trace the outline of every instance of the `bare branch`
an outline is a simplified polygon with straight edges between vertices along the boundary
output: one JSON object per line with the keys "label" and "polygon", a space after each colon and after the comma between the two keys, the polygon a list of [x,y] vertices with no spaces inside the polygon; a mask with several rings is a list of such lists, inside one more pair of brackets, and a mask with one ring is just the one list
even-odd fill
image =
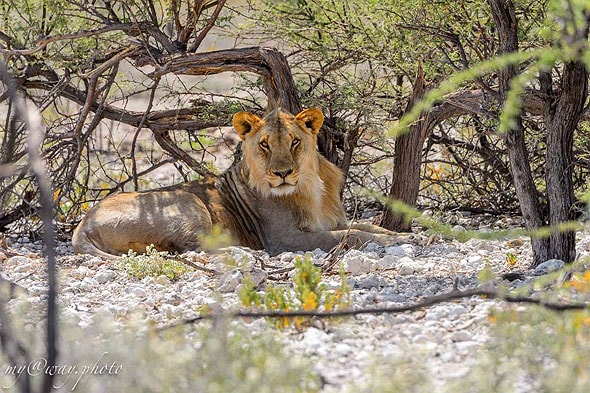
{"label": "bare branch", "polygon": [[193,324],[205,320],[211,320],[219,318],[273,318],[296,317],[310,317],[322,319],[353,316],[369,314],[373,315],[378,314],[394,314],[417,310],[429,307],[434,305],[459,299],[477,296],[482,296],[489,299],[496,299],[511,303],[519,303],[534,304],[555,311],[581,310],[589,308],[590,304],[585,302],[575,303],[565,303],[549,302],[544,300],[531,297],[516,295],[511,295],[504,292],[493,289],[474,288],[465,290],[452,290],[446,293],[429,297],[419,302],[412,304],[388,307],[381,307],[361,309],[351,309],[327,312],[321,311],[311,311],[299,310],[290,312],[278,311],[242,311],[223,313],[204,314],[197,317],[187,319],[177,323],[161,327],[160,331],[183,325]]}

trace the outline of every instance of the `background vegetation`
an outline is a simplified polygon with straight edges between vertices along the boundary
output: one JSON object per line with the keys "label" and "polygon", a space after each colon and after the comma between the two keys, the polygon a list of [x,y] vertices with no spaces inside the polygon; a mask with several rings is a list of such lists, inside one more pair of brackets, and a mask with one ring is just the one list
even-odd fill
{"label": "background vegetation", "polygon": [[[3,65],[0,103],[0,232],[36,235],[41,226],[43,188],[34,144],[27,140],[30,127],[12,93],[39,108],[45,133],[38,145],[52,182],[56,224],[65,238],[91,203],[119,189],[140,189],[207,176],[223,169],[231,160],[236,143],[228,127],[233,112],[246,109],[260,114],[279,105],[294,113],[307,106],[321,106],[327,119],[318,148],[348,175],[344,196],[351,208],[360,186],[422,208],[496,214],[521,213],[527,229],[561,225],[580,218],[586,209],[581,196],[587,192],[590,161],[588,90],[590,5],[586,0],[497,1],[356,1],[302,0],[235,2],[220,0],[164,1],[0,0],[0,56]],[[588,317],[585,311],[545,314],[533,309],[530,314],[518,312],[499,313],[492,318],[497,336],[484,356],[484,380],[480,370],[473,375],[473,391],[511,390],[519,382],[532,381],[542,391],[583,391],[588,379]],[[233,349],[222,328],[221,338],[207,341],[212,350],[187,354],[180,366],[194,366],[195,356],[203,356],[197,374],[174,381],[182,386],[198,384],[222,391],[240,386],[246,390],[258,388],[260,379],[285,381],[284,386],[314,391],[317,382],[306,367],[291,363],[266,375],[267,364],[286,362],[272,342],[260,344],[257,337]],[[571,263],[575,258],[575,231],[552,231],[547,238],[533,238],[534,264],[556,257]],[[582,274],[572,281],[579,284],[550,295],[586,301],[588,277]],[[7,335],[6,313],[0,306],[0,336],[7,359],[20,353]],[[399,212],[386,210],[381,224],[389,228],[406,231],[410,225]],[[140,360],[170,352],[169,344],[147,339],[152,348],[136,357]],[[394,389],[426,390],[416,379],[404,380],[403,367]],[[223,369],[212,364],[235,349],[236,368]],[[376,368],[374,383],[391,374],[386,365]],[[380,211],[378,202],[364,198],[361,202]],[[511,361],[530,366],[513,373]],[[303,375],[305,380],[289,385],[295,375]],[[319,295],[310,290],[302,304]],[[55,305],[55,292],[49,298],[49,312]],[[255,364],[251,371],[244,370],[243,363]],[[50,392],[50,378],[42,384]]]}
{"label": "background vegetation", "polygon": [[[352,213],[357,188],[367,187],[413,206],[494,214],[522,213],[528,229],[575,220],[584,209],[580,197],[587,189],[588,143],[587,73],[582,65],[588,61],[588,10],[585,1],[513,1],[480,0],[453,2],[404,1],[227,1],[162,2],[145,0],[129,2],[43,1],[1,1],[0,52],[20,92],[41,109],[46,130],[43,150],[53,183],[60,232],[66,236],[90,203],[120,189],[142,189],[209,175],[225,168],[237,141],[228,127],[233,112],[243,109],[260,113],[279,104],[295,113],[303,106],[321,106],[327,118],[319,149],[348,175],[345,198]],[[5,94],[2,101],[0,231],[36,232],[39,204],[27,170],[25,139],[20,125],[10,123],[15,116]],[[551,257],[572,261],[575,255],[572,233],[534,242],[535,264]],[[448,77],[459,81],[418,113],[413,109],[420,99],[437,90]],[[391,210],[383,216],[383,226],[397,230],[409,230],[409,222]],[[388,131],[408,112],[415,116],[407,132],[394,139]],[[514,61],[473,70],[507,52],[517,55]],[[366,198],[363,203],[380,211],[380,203]]]}

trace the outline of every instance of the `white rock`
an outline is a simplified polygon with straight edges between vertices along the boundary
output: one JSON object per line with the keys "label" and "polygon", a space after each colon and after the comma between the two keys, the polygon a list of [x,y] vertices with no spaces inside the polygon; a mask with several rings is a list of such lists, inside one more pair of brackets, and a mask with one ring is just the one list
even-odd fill
{"label": "white rock", "polygon": [[453,317],[457,317],[465,314],[469,311],[465,307],[459,304],[452,304],[447,307],[448,313],[449,316]]}
{"label": "white rock", "polygon": [[325,345],[329,340],[329,335],[324,331],[313,327],[309,327],[304,333],[302,338],[301,343],[304,347],[312,348],[316,348]]}
{"label": "white rock", "polygon": [[30,263],[26,263],[24,264],[20,264],[14,268],[13,272],[15,273],[19,273],[30,272],[32,269],[33,271],[33,265]]}
{"label": "white rock", "polygon": [[93,273],[93,271],[87,267],[85,266],[79,266],[79,267],[71,271],[70,275],[75,278],[83,278]]}
{"label": "white rock", "polygon": [[433,340],[433,338],[428,335],[424,334],[419,334],[413,337],[412,338],[412,342],[415,343],[422,344],[431,343]]}
{"label": "white rock", "polygon": [[451,335],[451,340],[454,342],[463,342],[472,340],[472,334],[469,332],[465,330],[457,330],[459,331],[454,331]]}
{"label": "white rock", "polygon": [[251,268],[244,270],[243,275],[245,276],[249,276],[251,281],[256,289],[261,289],[266,281],[268,277],[268,273],[265,271],[261,269],[257,268]]}
{"label": "white rock", "polygon": [[439,307],[434,307],[428,310],[426,316],[425,315],[425,320],[439,320],[448,316],[448,311],[447,307],[443,306],[437,306]]}
{"label": "white rock", "polygon": [[385,256],[377,260],[376,264],[376,268],[380,270],[386,270],[393,269],[397,263],[399,259],[399,257],[391,255],[385,255]]}
{"label": "white rock", "polygon": [[361,251],[353,249],[349,251],[343,258],[344,267],[346,271],[352,275],[358,275],[368,273],[374,270],[375,260],[369,257]]}
{"label": "white rock", "polygon": [[237,288],[243,278],[243,275],[241,271],[237,269],[235,269],[225,273],[225,274],[220,278],[217,289],[221,292],[225,293],[232,292]]}
{"label": "white rock", "polygon": [[4,263],[5,266],[8,267],[24,265],[32,263],[30,259],[22,256],[14,256],[12,257],[7,259]]}
{"label": "white rock", "polygon": [[335,346],[334,350],[338,355],[342,356],[346,356],[352,352],[353,350],[351,346],[347,344],[343,343],[340,343]]}
{"label": "white rock", "polygon": [[459,341],[455,343],[456,347],[459,352],[466,352],[471,353],[474,351],[475,347],[479,347],[482,346],[478,343],[474,341],[466,340],[468,341]]}
{"label": "white rock", "polygon": [[146,297],[147,293],[146,292],[143,288],[139,287],[136,287],[131,290],[131,292],[132,294],[138,297]]}
{"label": "white rock", "polygon": [[167,285],[171,283],[170,279],[167,276],[163,275],[159,275],[161,276],[157,276],[154,280],[156,284],[163,285]]}
{"label": "white rock", "polygon": [[82,281],[80,285],[80,288],[84,290],[89,291],[93,290],[98,284],[97,280],[91,277],[85,277]]}
{"label": "white rock", "polygon": [[402,257],[398,262],[396,267],[399,274],[404,275],[409,275],[421,270],[418,263],[411,258],[409,257]]}
{"label": "white rock", "polygon": [[467,258],[467,262],[472,265],[477,264],[482,261],[482,256],[480,255],[473,255]]}
{"label": "white rock", "polygon": [[141,281],[142,283],[148,285],[156,283],[154,277],[150,276],[145,276]]}
{"label": "white rock", "polygon": [[540,264],[535,268],[534,272],[537,274],[547,274],[562,269],[565,265],[564,261],[556,259],[550,259]]}
{"label": "white rock", "polygon": [[370,242],[363,248],[363,251],[368,253],[371,252],[379,252],[382,248],[383,247],[377,244],[378,243]]}
{"label": "white rock", "polygon": [[114,280],[116,276],[115,272],[111,270],[102,270],[97,273],[94,277],[95,280],[100,284],[105,284],[106,282]]}
{"label": "white rock", "polygon": [[314,259],[319,259],[323,258],[329,254],[323,250],[319,248],[317,248],[312,251],[312,252]]}
{"label": "white rock", "polygon": [[412,245],[408,244],[402,244],[404,245],[396,246],[390,246],[385,248],[385,254],[390,255],[396,256],[403,257],[403,256],[414,257],[415,253],[414,248]]}

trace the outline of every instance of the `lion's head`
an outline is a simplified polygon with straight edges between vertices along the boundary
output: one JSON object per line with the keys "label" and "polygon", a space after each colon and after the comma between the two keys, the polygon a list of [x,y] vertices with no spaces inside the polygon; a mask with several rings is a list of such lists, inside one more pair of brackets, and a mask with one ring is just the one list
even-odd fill
{"label": "lion's head", "polygon": [[236,131],[243,142],[244,159],[249,170],[248,179],[249,185],[266,197],[273,196],[286,196],[295,194],[299,192],[307,194],[311,192],[321,197],[325,183],[320,179],[316,149],[317,143],[317,135],[323,123],[324,118],[320,109],[311,108],[301,112],[295,116],[277,109],[262,119],[253,114],[245,112],[236,113],[233,118],[233,124]]}

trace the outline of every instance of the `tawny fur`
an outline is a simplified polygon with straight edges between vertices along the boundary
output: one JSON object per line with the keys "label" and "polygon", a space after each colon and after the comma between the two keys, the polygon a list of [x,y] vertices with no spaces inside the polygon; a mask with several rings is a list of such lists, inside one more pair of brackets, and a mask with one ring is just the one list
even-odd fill
{"label": "tawny fur", "polygon": [[322,111],[312,107],[294,116],[279,109],[262,119],[250,113],[240,112],[233,117],[234,128],[243,142],[243,159],[220,176],[157,190],[115,194],[106,198],[91,209],[75,230],[72,240],[75,252],[92,254],[107,258],[126,253],[131,249],[137,252],[144,252],[146,246],[153,244],[157,249],[178,252],[199,249],[202,236],[210,233],[214,225],[219,225],[232,236],[234,244],[257,249],[265,249],[272,255],[285,251],[321,249],[329,250],[340,242],[346,234],[351,246],[373,241],[386,244],[408,241],[409,236],[399,236],[376,226],[365,226],[361,229],[346,229],[345,215],[339,195],[343,182],[342,172],[317,152],[317,135],[323,123]]}

